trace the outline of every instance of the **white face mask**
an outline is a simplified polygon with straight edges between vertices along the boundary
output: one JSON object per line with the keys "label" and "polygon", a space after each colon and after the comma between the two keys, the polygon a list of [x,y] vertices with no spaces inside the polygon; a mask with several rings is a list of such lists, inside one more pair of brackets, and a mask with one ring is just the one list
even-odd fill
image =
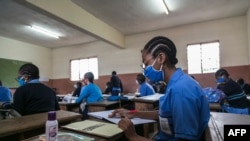
{"label": "white face mask", "polygon": [[77,88],[77,85],[75,83],[74,88]]}

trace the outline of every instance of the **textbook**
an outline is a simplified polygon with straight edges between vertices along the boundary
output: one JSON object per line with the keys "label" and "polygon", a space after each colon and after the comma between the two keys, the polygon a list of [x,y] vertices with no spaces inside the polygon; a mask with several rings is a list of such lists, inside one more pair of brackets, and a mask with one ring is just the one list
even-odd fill
{"label": "textbook", "polygon": [[[113,112],[113,110],[107,110],[105,111],[93,112],[89,112],[88,115],[99,119],[104,119],[113,123],[118,124],[118,123],[121,119],[121,117],[114,117],[110,118],[107,116]],[[149,123],[153,123],[157,121],[148,119],[136,118],[132,118],[131,121],[132,121],[134,125]]]}
{"label": "textbook", "polygon": [[123,132],[122,129],[119,128],[118,125],[110,123],[103,122],[90,120],[86,120],[82,121],[76,122],[62,126],[60,127],[64,128],[80,132],[90,134],[99,136],[103,137],[108,138],[112,137],[118,134]]}

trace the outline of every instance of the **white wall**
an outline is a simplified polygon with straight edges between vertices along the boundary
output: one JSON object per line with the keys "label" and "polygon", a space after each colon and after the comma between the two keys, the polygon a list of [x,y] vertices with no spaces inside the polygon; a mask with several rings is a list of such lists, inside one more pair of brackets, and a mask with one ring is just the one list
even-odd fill
{"label": "white wall", "polygon": [[218,20],[199,23],[181,26],[173,28],[139,34],[135,35],[127,36],[125,42],[126,49],[120,49],[113,46],[100,41],[94,42],[88,44],[67,48],[68,47],[62,48],[54,49],[52,54],[53,58],[53,71],[52,75],[54,79],[59,78],[69,78],[70,69],[69,68],[69,59],[97,56],[99,60],[99,75],[110,75],[112,70],[116,70],[118,74],[133,73],[137,73],[141,71],[140,65],[141,63],[141,56],[140,51],[149,40],[153,37],[159,35],[167,36],[174,41],[177,47],[177,56],[179,60],[178,66],[187,69],[187,55],[186,48],[187,44],[193,43],[206,42],[210,41],[219,40],[221,48],[220,52],[221,58],[221,66],[234,66],[247,65],[249,64],[248,57],[249,56],[248,49],[247,26],[247,21],[245,16],[231,18]]}
{"label": "white wall", "polygon": [[40,76],[41,80],[46,81],[48,81],[49,78],[51,78],[51,68],[52,64],[51,63],[52,57],[52,53],[51,49],[35,45],[22,42],[14,40],[8,38],[0,37],[0,58],[10,59],[24,61],[31,62],[39,67],[40,72]]}

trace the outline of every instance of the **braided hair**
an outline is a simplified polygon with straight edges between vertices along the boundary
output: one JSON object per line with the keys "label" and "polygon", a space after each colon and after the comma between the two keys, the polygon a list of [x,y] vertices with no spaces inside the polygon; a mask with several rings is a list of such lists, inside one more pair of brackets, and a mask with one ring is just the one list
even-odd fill
{"label": "braided hair", "polygon": [[33,64],[29,63],[25,63],[27,64],[24,64],[20,67],[18,72],[19,72],[20,75],[24,75],[28,76],[28,79],[37,79],[41,78],[39,76],[39,70],[37,66]]}
{"label": "braided hair", "polygon": [[215,78],[217,76],[221,76],[226,75],[224,76],[229,77],[229,73],[226,71],[228,70],[226,70],[222,68],[218,70],[215,72]]}
{"label": "braided hair", "polygon": [[147,53],[151,53],[154,58],[156,58],[159,54],[160,52],[164,52],[165,54],[168,58],[170,64],[173,65],[177,64],[178,63],[178,59],[176,58],[176,54],[177,52],[175,44],[168,38],[163,36],[158,36],[153,38],[145,45],[145,46],[143,50],[144,51]]}

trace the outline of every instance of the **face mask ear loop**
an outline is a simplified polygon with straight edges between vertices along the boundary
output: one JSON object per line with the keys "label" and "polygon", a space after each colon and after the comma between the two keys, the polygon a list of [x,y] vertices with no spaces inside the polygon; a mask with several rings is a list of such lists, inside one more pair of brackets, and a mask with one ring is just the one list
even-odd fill
{"label": "face mask ear loop", "polygon": [[156,57],[152,65],[153,67],[155,63],[157,58]]}

